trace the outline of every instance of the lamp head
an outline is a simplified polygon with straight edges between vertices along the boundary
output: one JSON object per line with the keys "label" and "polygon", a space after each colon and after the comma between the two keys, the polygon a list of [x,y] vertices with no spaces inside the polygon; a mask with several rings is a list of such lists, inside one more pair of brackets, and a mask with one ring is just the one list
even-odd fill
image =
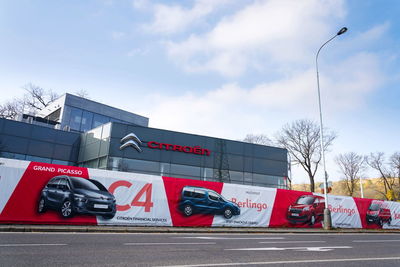
{"label": "lamp head", "polygon": [[348,30],[346,27],[342,27],[344,28],[341,28],[339,32],[338,31],[337,35],[340,35],[344,33]]}

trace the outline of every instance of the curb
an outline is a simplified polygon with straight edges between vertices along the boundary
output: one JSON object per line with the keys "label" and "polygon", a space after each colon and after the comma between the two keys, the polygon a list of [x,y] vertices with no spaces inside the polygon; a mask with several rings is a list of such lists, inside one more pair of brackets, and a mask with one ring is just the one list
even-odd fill
{"label": "curb", "polygon": [[262,234],[260,233],[269,234],[280,233],[293,234],[316,233],[320,234],[337,233],[344,234],[365,233],[388,234],[386,233],[400,234],[400,230],[396,229],[338,229],[326,230],[318,228],[313,229],[305,228],[241,228],[219,227],[208,228],[204,227],[159,227],[137,226],[134,227],[130,226],[85,226],[63,225],[0,225],[0,232],[51,232],[102,233],[231,233],[254,234]]}

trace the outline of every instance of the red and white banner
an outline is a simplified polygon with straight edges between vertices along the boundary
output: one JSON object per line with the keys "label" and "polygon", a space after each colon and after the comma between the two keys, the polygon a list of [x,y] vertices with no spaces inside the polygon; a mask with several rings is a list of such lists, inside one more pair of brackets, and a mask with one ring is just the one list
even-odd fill
{"label": "red and white banner", "polygon": [[[217,226],[240,227],[305,227],[321,228],[323,224],[323,212],[326,204],[323,195],[298,191],[186,179],[122,172],[100,170],[0,158],[0,223],[102,225],[188,226],[197,226],[208,227]],[[400,203],[385,201],[328,195],[328,205],[332,218],[332,226],[336,228],[373,228],[400,229]]]}

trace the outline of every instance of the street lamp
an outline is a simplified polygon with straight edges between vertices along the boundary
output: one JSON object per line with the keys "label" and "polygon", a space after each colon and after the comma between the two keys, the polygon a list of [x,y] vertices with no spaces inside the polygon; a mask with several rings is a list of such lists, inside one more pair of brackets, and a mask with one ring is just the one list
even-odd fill
{"label": "street lamp", "polygon": [[321,50],[324,46],[338,36],[346,32],[348,28],[344,27],[340,29],[340,30],[337,34],[324,43],[319,49],[316,55],[316,69],[317,75],[318,97],[319,108],[320,126],[320,142],[322,158],[324,177],[324,196],[325,200],[324,219],[324,229],[328,230],[331,229],[331,216],[330,211],[328,208],[327,185],[327,180],[328,176],[326,170],[325,154],[324,147],[323,123],[322,116],[321,100],[320,93],[319,75],[318,66],[318,57]]}
{"label": "street lamp", "polygon": [[360,188],[361,198],[364,198],[363,188],[362,177],[360,177],[359,180],[360,184]]}

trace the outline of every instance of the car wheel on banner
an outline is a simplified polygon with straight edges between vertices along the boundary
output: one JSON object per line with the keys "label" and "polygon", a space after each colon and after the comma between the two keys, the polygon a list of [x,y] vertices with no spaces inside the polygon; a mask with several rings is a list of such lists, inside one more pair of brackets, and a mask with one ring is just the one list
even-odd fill
{"label": "car wheel on banner", "polygon": [[314,225],[316,221],[314,213],[311,217],[310,221],[310,225]]}
{"label": "car wheel on banner", "polygon": [[184,214],[189,217],[190,216],[193,214],[193,209],[191,205],[185,205],[184,208]]}
{"label": "car wheel on banner", "polygon": [[61,208],[61,215],[65,218],[69,218],[73,216],[72,204],[70,200],[65,200],[62,205]]}
{"label": "car wheel on banner", "polygon": [[38,204],[38,213],[42,213],[46,212],[47,208],[46,207],[45,199],[42,197],[41,197]]}
{"label": "car wheel on banner", "polygon": [[230,208],[226,208],[224,211],[224,217],[227,219],[231,219],[233,215],[232,210]]}

